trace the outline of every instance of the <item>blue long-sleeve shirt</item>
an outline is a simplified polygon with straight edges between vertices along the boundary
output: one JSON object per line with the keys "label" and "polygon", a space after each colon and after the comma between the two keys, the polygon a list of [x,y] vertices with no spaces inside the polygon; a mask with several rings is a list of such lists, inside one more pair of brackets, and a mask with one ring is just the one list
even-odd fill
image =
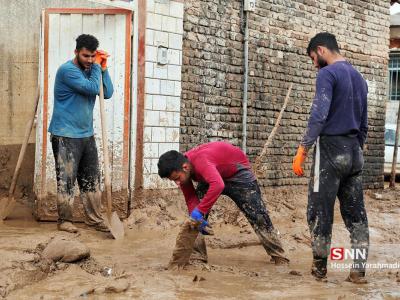
{"label": "blue long-sleeve shirt", "polygon": [[96,98],[100,91],[100,76],[103,75],[104,98],[107,99],[111,98],[113,93],[113,86],[111,79],[107,70],[102,72],[100,65],[96,64],[92,64],[90,71],[83,71],[70,60],[59,67],[56,75],[54,87],[54,105],[52,118],[49,126],[48,131],[55,135],[60,136],[74,138],[80,138],[93,136],[94,132],[93,127],[93,110]]}
{"label": "blue long-sleeve shirt", "polygon": [[351,135],[353,134],[357,136],[362,148],[364,144],[367,136],[368,127],[367,106],[367,99],[368,89],[367,84],[360,73],[347,61],[338,61],[319,70],[316,81],[316,91],[312,106],[307,128],[300,144],[309,149],[315,142],[320,135]]}

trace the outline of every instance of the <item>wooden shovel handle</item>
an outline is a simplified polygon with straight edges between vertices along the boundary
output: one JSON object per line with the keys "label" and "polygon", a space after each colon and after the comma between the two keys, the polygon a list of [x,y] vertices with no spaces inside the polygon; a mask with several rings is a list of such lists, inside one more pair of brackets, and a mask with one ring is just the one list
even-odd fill
{"label": "wooden shovel handle", "polygon": [[107,126],[105,113],[104,94],[102,75],[100,78],[100,92],[99,96],[100,112],[102,133],[103,151],[104,167],[105,181],[105,185],[107,204],[107,216],[110,221],[111,217],[112,205],[111,191],[110,168],[108,145]]}
{"label": "wooden shovel handle", "polygon": [[34,102],[34,107],[31,113],[31,116],[26,126],[24,139],[23,142],[19,155],[15,170],[13,176],[9,191],[9,198],[11,198],[14,194],[19,173],[22,163],[27,147],[29,139],[34,123],[36,115],[39,100],[40,96],[40,88],[38,87]]}
{"label": "wooden shovel handle", "polygon": [[256,159],[254,164],[253,166],[253,170],[256,174],[259,167],[260,167],[262,158],[264,157],[275,135],[278,128],[279,128],[282,117],[288,103],[288,102],[293,85],[293,83],[291,83],[287,92],[284,102],[275,124],[266,142],[263,147],[262,151],[261,152]]}

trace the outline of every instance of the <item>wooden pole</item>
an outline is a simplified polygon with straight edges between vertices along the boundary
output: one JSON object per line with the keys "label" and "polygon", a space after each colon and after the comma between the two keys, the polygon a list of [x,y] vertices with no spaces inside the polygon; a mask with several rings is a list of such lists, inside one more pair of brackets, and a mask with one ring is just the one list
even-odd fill
{"label": "wooden pole", "polygon": [[255,173],[258,169],[261,163],[262,158],[266,153],[278,128],[279,128],[281,119],[282,119],[283,114],[287,106],[290,95],[293,86],[292,82],[290,85],[281,110],[279,114],[273,129],[272,130],[265,144],[264,145],[262,152],[257,157],[253,166],[253,169]]}
{"label": "wooden pole", "polygon": [[9,190],[8,199],[1,200],[0,209],[0,216],[1,220],[5,220],[12,211],[14,207],[15,203],[14,195],[16,187],[17,182],[22,164],[26,151],[31,133],[35,122],[36,114],[40,96],[40,87],[38,87],[37,90],[34,102],[34,106],[31,112],[30,118],[26,126],[25,131],[24,139],[22,145],[19,155],[15,170],[13,175],[11,184]]}
{"label": "wooden pole", "polygon": [[107,126],[105,113],[104,96],[102,76],[100,78],[100,92],[99,99],[101,119],[102,133],[103,151],[104,167],[105,183],[105,187],[107,203],[107,214],[108,220],[111,220],[112,202],[111,188],[110,169],[109,155]]}

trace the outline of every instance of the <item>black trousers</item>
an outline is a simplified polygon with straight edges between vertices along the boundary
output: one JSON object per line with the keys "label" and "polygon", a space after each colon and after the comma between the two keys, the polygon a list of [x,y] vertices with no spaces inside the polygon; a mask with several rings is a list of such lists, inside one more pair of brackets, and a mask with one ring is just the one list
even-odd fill
{"label": "black trousers", "polygon": [[66,221],[72,222],[72,216],[74,197],[74,187],[76,180],[78,184],[82,201],[87,219],[86,222],[90,225],[99,224],[102,220],[100,209],[101,211],[100,177],[97,147],[93,136],[85,138],[70,138],[51,135],[51,140],[55,162],[57,182],[57,205],[60,223]]}
{"label": "black trousers", "polygon": [[[231,182],[225,181],[225,187],[222,193],[232,199],[243,213],[259,238],[265,250],[270,256],[283,258],[284,260],[288,260],[285,256],[279,237],[273,225],[263,201],[260,189],[257,180],[249,183],[243,183]],[[208,189],[208,184],[202,182],[197,185],[196,192],[199,199],[203,198]]]}
{"label": "black trousers", "polygon": [[[312,240],[312,248],[314,261],[320,262],[316,264],[326,273],[327,258],[330,252],[335,199],[338,197],[340,204],[340,211],[346,227],[350,234],[350,238],[353,249],[363,249],[368,256],[369,238],[368,221],[364,204],[364,200],[362,182],[362,170],[364,162],[362,150],[356,137],[346,136],[320,136],[315,147],[314,158],[309,187],[307,217]],[[366,259],[359,258],[354,260],[354,268],[362,272],[366,272],[361,263],[366,263]]]}

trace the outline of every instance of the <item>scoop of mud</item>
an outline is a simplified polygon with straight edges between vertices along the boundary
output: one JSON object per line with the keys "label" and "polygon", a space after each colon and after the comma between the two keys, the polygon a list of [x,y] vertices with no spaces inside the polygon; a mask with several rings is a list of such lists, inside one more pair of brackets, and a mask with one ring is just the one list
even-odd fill
{"label": "scoop of mud", "polygon": [[69,237],[61,236],[55,236],[47,245],[44,249],[41,255],[43,259],[47,259],[56,262],[58,261],[71,263],[74,262],[79,261],[90,256],[90,251],[88,247],[81,242]]}
{"label": "scoop of mud", "polygon": [[58,233],[56,235],[45,242],[40,243],[33,249],[27,249],[20,253],[15,253],[10,262],[4,265],[0,274],[0,298],[7,297],[12,292],[17,294],[21,291],[29,290],[29,286],[35,286],[47,281],[51,281],[53,277],[59,277],[66,273],[70,273],[77,270],[86,277],[92,278],[91,284],[81,291],[87,293],[93,293],[96,289],[96,293],[105,292],[117,293],[126,290],[129,285],[122,281],[115,279],[124,277],[124,273],[114,267],[111,272],[104,272],[108,267],[101,265],[95,258],[91,257],[89,248],[84,244],[76,239],[76,236],[68,234]]}

